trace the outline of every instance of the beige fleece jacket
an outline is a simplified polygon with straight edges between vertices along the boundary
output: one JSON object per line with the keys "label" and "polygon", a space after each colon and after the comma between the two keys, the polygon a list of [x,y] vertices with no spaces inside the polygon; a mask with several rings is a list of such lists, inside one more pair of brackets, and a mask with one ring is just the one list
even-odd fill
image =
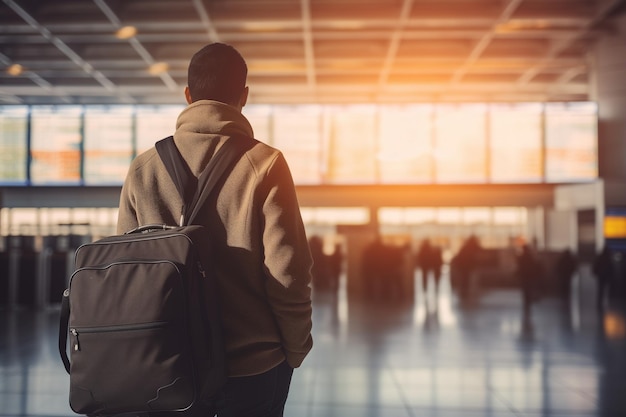
{"label": "beige fleece jacket", "polygon": [[[216,243],[216,264],[229,372],[230,376],[254,375],[267,371],[286,359],[292,367],[299,367],[312,346],[310,272],[312,262],[290,171],[282,153],[266,144],[258,143],[237,162],[217,196],[214,192],[206,204],[207,210],[198,222],[208,227]],[[153,224],[177,225],[183,203],[155,149],[151,148],[133,161],[122,189],[117,230],[122,233],[140,225]],[[202,100],[189,105],[178,117],[174,140],[194,174],[198,176],[219,147],[237,133],[253,136],[251,125],[238,109],[217,101]]]}

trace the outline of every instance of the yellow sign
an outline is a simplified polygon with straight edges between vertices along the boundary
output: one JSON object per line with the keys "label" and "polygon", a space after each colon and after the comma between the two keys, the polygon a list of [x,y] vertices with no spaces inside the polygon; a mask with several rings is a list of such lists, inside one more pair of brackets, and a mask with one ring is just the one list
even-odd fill
{"label": "yellow sign", "polygon": [[604,234],[605,238],[626,238],[626,217],[610,216],[606,216],[604,222]]}

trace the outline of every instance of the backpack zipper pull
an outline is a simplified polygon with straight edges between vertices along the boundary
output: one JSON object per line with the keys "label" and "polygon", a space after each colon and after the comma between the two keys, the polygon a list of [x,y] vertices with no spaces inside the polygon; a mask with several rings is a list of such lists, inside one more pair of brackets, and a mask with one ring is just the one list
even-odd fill
{"label": "backpack zipper pull", "polygon": [[197,266],[199,271],[203,278],[206,278],[206,274],[204,269],[200,261],[197,261]]}
{"label": "backpack zipper pull", "polygon": [[75,337],[75,341],[73,349],[75,351],[79,351],[80,349],[78,335],[78,333],[76,329],[72,328],[73,329],[70,329],[71,334]]}
{"label": "backpack zipper pull", "polygon": [[181,212],[179,220],[179,226],[184,226],[185,216],[185,205],[183,204],[181,208]]}

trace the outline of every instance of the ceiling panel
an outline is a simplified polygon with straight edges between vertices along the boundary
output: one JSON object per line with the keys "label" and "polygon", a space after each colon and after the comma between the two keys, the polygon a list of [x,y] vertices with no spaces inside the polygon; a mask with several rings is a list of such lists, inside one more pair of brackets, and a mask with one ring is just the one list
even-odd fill
{"label": "ceiling panel", "polygon": [[[591,92],[588,53],[599,38],[610,33],[610,17],[624,12],[624,0],[73,0],[0,0],[0,104],[106,103],[182,103],[188,62],[193,53],[207,43],[218,41],[233,44],[248,61],[251,103],[397,103],[421,101],[514,101],[587,100]],[[120,40],[115,33],[124,26],[134,26],[136,34]]]}

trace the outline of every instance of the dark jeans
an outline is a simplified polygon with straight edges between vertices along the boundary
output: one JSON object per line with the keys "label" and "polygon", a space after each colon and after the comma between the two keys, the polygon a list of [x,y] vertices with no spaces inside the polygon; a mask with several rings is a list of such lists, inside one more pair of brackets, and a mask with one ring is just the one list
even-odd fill
{"label": "dark jeans", "polygon": [[262,374],[244,377],[232,377],[228,379],[224,387],[212,401],[210,405],[200,407],[181,413],[176,412],[168,413],[150,413],[150,417],[212,417],[216,415],[220,417],[282,417],[289,390],[293,369],[285,362]]}

